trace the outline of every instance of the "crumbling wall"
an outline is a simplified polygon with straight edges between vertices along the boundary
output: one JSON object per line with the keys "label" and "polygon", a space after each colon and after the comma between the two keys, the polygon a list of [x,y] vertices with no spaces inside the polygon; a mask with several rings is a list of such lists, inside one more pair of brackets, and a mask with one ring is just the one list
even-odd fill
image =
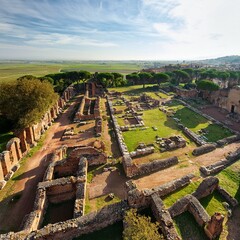
{"label": "crumbling wall", "polygon": [[228,144],[235,142],[240,140],[240,134],[236,134],[238,135],[234,135],[223,139],[217,141],[217,145],[220,147],[221,147]]}
{"label": "crumbling wall", "polygon": [[[89,98],[87,93],[88,91],[87,89],[83,97],[79,107],[75,115],[75,116],[74,120],[77,121],[83,120],[82,121],[86,120],[90,120],[95,119],[100,117],[100,99],[99,95],[97,98]],[[94,104],[93,112],[92,113],[90,112],[92,101]],[[88,109],[88,112],[86,113],[84,112],[87,105]]]}
{"label": "crumbling wall", "polygon": [[204,198],[205,197],[211,194],[218,187],[219,183],[219,179],[216,177],[208,177],[204,179],[196,190],[191,194],[198,199]]}
{"label": "crumbling wall", "polygon": [[229,154],[226,158],[227,159],[223,159],[213,164],[206,166],[202,166],[201,165],[200,170],[204,175],[209,176],[209,175],[217,173],[224,169],[231,164],[236,161],[240,158],[240,148],[237,149],[237,150]]}
{"label": "crumbling wall", "polygon": [[199,93],[197,89],[190,89],[190,90],[178,88],[179,87],[176,87],[174,88],[177,96],[179,96],[183,98],[194,98],[198,97],[198,95]]}
{"label": "crumbling wall", "polygon": [[87,159],[85,158],[81,158],[79,162],[79,166],[77,174],[78,180],[77,184],[76,185],[76,197],[74,209],[74,218],[76,218],[84,215],[85,207],[85,202],[87,186]]}
{"label": "crumbling wall", "polygon": [[197,145],[201,146],[207,144],[205,143],[207,142],[202,139],[201,138],[199,135],[193,132],[189,129],[188,128],[183,126],[180,123],[179,126],[186,135],[187,136],[194,141]]}
{"label": "crumbling wall", "polygon": [[206,144],[204,145],[203,145],[194,149],[192,153],[194,156],[198,156],[204,154],[215,150],[216,149],[216,145],[214,144]]}
{"label": "crumbling wall", "polygon": [[197,198],[192,195],[189,194],[184,197],[180,199],[168,209],[171,216],[173,218],[181,214],[186,211],[189,211],[194,217],[197,223],[202,227],[210,220],[210,217]]}
{"label": "crumbling wall", "polygon": [[218,186],[217,189],[218,193],[232,206],[230,207],[234,207],[233,208],[237,206],[238,205],[238,201],[233,197],[224,189],[220,186]]}
{"label": "crumbling wall", "polygon": [[124,216],[125,211],[129,209],[129,208],[126,202],[122,201],[111,205],[106,206],[99,210],[100,211],[90,213],[90,214],[63,222],[61,222],[54,224],[50,224],[39,230],[37,230],[29,234],[26,239],[46,240],[51,239],[57,240],[64,239],[69,240],[80,236],[84,234],[88,234],[95,231],[102,229],[117,222],[122,220]]}
{"label": "crumbling wall", "polygon": [[22,229],[25,231],[30,232],[35,230],[39,228],[41,225],[43,221],[44,216],[48,204],[47,197],[45,189],[41,189],[41,188],[37,190],[35,200],[33,209],[31,213],[27,216]]}
{"label": "crumbling wall", "polygon": [[152,195],[151,196],[151,207],[153,214],[160,225],[160,227],[165,238],[169,240],[179,240],[181,239],[177,233],[177,232],[174,226],[173,221],[168,211],[165,207],[163,202],[159,196],[155,193]]}
{"label": "crumbling wall", "polygon": [[150,203],[151,199],[151,195],[155,193],[160,197],[163,197],[176,191],[188,185],[193,177],[195,176],[191,174],[190,174],[183,177],[167,183],[157,187],[151,189],[147,189],[140,191],[136,186],[131,180],[126,183],[126,185],[128,193],[128,200],[129,206],[136,208],[147,207]]}

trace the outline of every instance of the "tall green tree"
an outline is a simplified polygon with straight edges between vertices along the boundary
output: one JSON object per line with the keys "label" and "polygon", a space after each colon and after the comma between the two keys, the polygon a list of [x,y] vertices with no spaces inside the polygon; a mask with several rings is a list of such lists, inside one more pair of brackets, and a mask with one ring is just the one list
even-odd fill
{"label": "tall green tree", "polygon": [[114,75],[111,73],[106,72],[104,73],[98,73],[97,78],[98,81],[105,87],[109,87],[113,85],[113,83]]}
{"label": "tall green tree", "polygon": [[209,80],[201,80],[197,82],[197,88],[200,90],[215,91],[219,89],[219,86],[213,82]]}
{"label": "tall green tree", "polygon": [[57,101],[58,95],[54,92],[52,84],[46,81],[41,82],[41,81],[37,79],[27,80],[23,78],[12,82],[0,84],[0,112],[15,124],[15,127],[21,129],[32,125],[40,120],[45,112]]}
{"label": "tall green tree", "polygon": [[124,224],[126,224],[126,226],[123,232],[123,239],[126,240],[140,240],[138,239],[145,240],[158,240],[163,239],[161,235],[158,232],[158,224],[154,223],[152,223],[150,217],[149,217],[138,215],[136,209],[129,209],[131,210],[127,211],[124,220]]}
{"label": "tall green tree", "polygon": [[140,78],[138,74],[136,73],[133,73],[126,75],[126,78],[128,82],[132,85],[135,85],[140,84]]}
{"label": "tall green tree", "polygon": [[176,70],[174,71],[173,71],[175,78],[177,84],[182,83],[187,83],[191,81],[191,79],[188,73],[184,71],[180,70]]}
{"label": "tall green tree", "polygon": [[160,86],[160,84],[166,82],[170,79],[169,75],[168,75],[165,73],[156,73],[153,77],[156,83]]}
{"label": "tall green tree", "polygon": [[152,77],[151,73],[147,72],[140,72],[139,75],[141,83],[143,86],[143,88],[145,88],[145,84],[148,83],[149,83],[149,81]]}

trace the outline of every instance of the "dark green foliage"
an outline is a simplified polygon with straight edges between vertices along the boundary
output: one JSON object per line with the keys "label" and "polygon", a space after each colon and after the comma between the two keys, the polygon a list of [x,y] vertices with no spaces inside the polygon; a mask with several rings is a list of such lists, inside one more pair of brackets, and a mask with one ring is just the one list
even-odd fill
{"label": "dark green foliage", "polygon": [[162,239],[162,238],[158,232],[158,224],[154,223],[151,222],[151,218],[149,217],[138,215],[136,209],[129,209],[131,210],[127,211],[124,220],[126,226],[123,232],[123,239],[126,240],[140,240],[138,239],[147,240],[157,240]]}
{"label": "dark green foliage", "polygon": [[176,79],[176,82],[177,84],[182,83],[186,83],[191,81],[191,79],[188,73],[182,70],[177,70],[173,71],[175,79]]}
{"label": "dark green foliage", "polygon": [[170,78],[169,75],[168,75],[164,73],[156,73],[153,77],[153,78],[159,86],[161,83],[167,82]]}
{"label": "dark green foliage", "polygon": [[33,124],[39,121],[45,112],[57,101],[58,95],[54,91],[52,85],[48,82],[44,81],[42,82],[35,78],[26,80],[26,77],[15,81],[7,83],[2,83],[0,86],[0,112],[4,115],[15,124],[15,127],[24,128]]}
{"label": "dark green foliage", "polygon": [[150,80],[152,77],[151,73],[147,72],[141,72],[137,75],[139,75],[140,81],[143,86],[143,88],[145,88],[145,84],[149,84],[150,82]]}
{"label": "dark green foliage", "polygon": [[201,90],[215,91],[219,89],[219,86],[213,82],[209,80],[200,80],[202,81],[198,81],[197,84],[197,88]]}
{"label": "dark green foliage", "polygon": [[140,78],[138,74],[136,73],[133,73],[126,75],[126,78],[129,84],[132,85],[136,85],[140,84]]}

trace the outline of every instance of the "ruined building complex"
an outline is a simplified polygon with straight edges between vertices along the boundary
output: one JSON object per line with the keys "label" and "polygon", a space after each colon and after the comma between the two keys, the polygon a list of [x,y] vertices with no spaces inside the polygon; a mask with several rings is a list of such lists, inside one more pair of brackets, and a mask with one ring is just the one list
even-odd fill
{"label": "ruined building complex", "polygon": [[[163,152],[186,147],[187,141],[182,137],[177,135],[167,138],[157,137],[155,145],[140,143],[135,151],[129,152],[121,132],[133,129],[142,129],[146,127],[140,113],[146,109],[155,109],[161,111],[160,102],[144,95],[138,99],[138,103],[144,102],[137,111],[131,102],[123,99],[128,107],[126,116],[124,120],[130,125],[120,127],[117,120],[113,102],[113,94],[108,94],[105,101],[109,111],[110,122],[112,126],[114,136],[121,154],[121,162],[124,172],[128,179],[124,180],[125,194],[118,203],[110,204],[90,213],[85,214],[86,201],[88,197],[87,188],[89,184],[87,177],[89,167],[110,164],[103,142],[98,139],[90,143],[80,144],[80,139],[75,139],[71,145],[63,145],[55,150],[48,165],[42,180],[37,186],[33,209],[23,220],[20,231],[15,233],[11,232],[0,235],[0,239],[18,240],[27,239],[45,240],[58,239],[71,239],[100,230],[115,223],[122,221],[127,210],[134,208],[140,210],[148,208],[153,214],[160,227],[161,232],[167,240],[181,240],[174,224],[174,219],[186,212],[190,213],[209,239],[213,239],[219,236],[223,229],[224,216],[218,213],[210,216],[201,203],[202,199],[216,192],[233,210],[238,206],[238,201],[225,190],[221,185],[218,178],[209,175],[217,173],[239,159],[240,155],[240,148],[230,153],[225,158],[214,164],[198,167],[204,178],[184,172],[180,177],[159,186],[142,189],[135,184],[133,177],[137,177],[175,166],[179,163],[179,158],[173,155],[168,158],[155,160],[143,163],[135,163],[135,158],[154,153],[156,144],[161,147]],[[0,179],[2,187],[17,169],[19,160],[26,154],[61,111],[67,101],[76,94],[74,89],[69,87],[53,108],[46,113],[41,122],[19,133],[19,137],[11,139],[7,145],[7,150],[0,154]],[[95,133],[94,138],[102,135],[103,121],[101,114],[102,97],[105,97],[102,87],[90,81],[85,85],[86,89],[80,101],[74,116],[75,123],[85,127],[83,131],[88,131],[87,124],[91,125],[90,129],[94,129]],[[199,140],[190,130],[183,127],[182,131],[198,145],[192,153],[196,156],[209,152],[240,139],[240,135],[235,135],[211,144]],[[215,104],[222,104],[221,108],[226,106],[228,110],[234,105],[234,112],[239,113],[239,89],[234,88],[227,93],[232,96],[228,99],[227,94],[220,90],[217,94],[223,94],[227,99],[219,101],[211,96]],[[166,206],[163,199],[171,194],[187,186],[196,179],[200,182],[195,191],[184,195],[170,206]],[[47,221],[48,212],[52,204],[63,204],[68,203],[63,211],[67,213],[65,220]],[[66,133],[74,134],[74,127],[65,132],[66,141],[70,139]],[[196,92],[191,92],[190,96],[195,96]],[[61,212],[56,212],[55,215],[61,215]],[[85,135],[91,139],[91,135]],[[159,174],[163,176],[164,172]],[[184,92],[184,96],[188,95]],[[152,131],[156,131],[153,127]]]}

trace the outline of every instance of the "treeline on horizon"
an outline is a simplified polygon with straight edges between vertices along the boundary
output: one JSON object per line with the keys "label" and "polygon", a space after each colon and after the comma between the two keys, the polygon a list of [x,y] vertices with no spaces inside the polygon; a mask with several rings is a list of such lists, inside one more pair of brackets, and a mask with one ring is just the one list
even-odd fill
{"label": "treeline on horizon", "polygon": [[[220,87],[217,84],[212,82],[213,79],[216,79],[224,83],[227,81],[235,82],[239,85],[240,75],[240,71],[222,71],[212,68],[211,69],[207,68],[182,68],[179,66],[174,66],[171,71],[164,71],[156,73],[150,70],[143,70],[138,72],[134,72],[130,74],[124,75],[120,73],[112,72],[103,72],[99,73],[97,72],[93,74],[87,71],[77,71],[65,72],[53,74],[49,74],[42,78],[47,80],[51,82],[54,86],[56,92],[60,93],[69,85],[73,83],[86,83],[88,80],[95,81],[100,84],[107,88],[112,87],[117,87],[135,85],[143,85],[144,88],[146,84],[156,84],[160,86],[162,84],[172,86],[177,86],[182,87],[186,89],[198,88],[202,89],[210,87],[210,90],[216,90]],[[205,82],[207,86],[203,84]]]}

